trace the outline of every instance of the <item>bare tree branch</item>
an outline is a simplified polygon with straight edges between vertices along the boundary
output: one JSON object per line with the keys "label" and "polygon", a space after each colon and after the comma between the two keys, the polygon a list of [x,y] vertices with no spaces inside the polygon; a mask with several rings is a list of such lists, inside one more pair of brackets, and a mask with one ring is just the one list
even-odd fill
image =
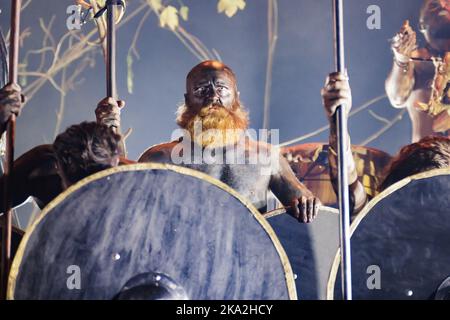
{"label": "bare tree branch", "polygon": [[271,97],[272,77],[274,56],[276,48],[278,37],[278,4],[277,0],[268,0],[268,56],[266,70],[266,76],[265,91],[264,100],[263,123],[263,129],[269,129],[270,121],[270,111]]}

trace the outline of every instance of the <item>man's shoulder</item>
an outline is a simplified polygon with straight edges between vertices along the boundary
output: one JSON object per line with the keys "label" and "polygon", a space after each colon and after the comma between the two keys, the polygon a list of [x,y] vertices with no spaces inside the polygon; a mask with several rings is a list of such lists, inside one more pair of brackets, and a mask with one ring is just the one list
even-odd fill
{"label": "man's shoulder", "polygon": [[54,165],[57,161],[52,145],[48,144],[40,145],[33,148],[28,151],[22,155],[16,160],[16,164],[27,164],[34,167],[46,166],[50,164]]}
{"label": "man's shoulder", "polygon": [[270,152],[272,151],[279,152],[279,147],[277,146],[264,141],[251,139],[250,140],[249,138],[245,140],[246,147],[250,150],[252,150],[260,152]]}
{"label": "man's shoulder", "polygon": [[15,168],[20,168],[20,172],[24,174],[29,176],[29,178],[34,178],[46,176],[57,176],[57,168],[56,170],[57,160],[52,145],[45,144],[47,145],[40,145],[33,148],[22,155],[16,160],[14,164]]}
{"label": "man's shoulder", "polygon": [[175,141],[167,142],[155,145],[149,148],[139,157],[138,162],[162,162],[168,159],[170,159],[170,156],[174,147],[179,144],[180,140],[173,140]]}

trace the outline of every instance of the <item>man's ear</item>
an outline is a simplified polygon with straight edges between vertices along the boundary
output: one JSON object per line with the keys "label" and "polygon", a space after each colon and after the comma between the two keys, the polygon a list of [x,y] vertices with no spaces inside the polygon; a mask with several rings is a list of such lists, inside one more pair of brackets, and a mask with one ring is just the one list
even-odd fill
{"label": "man's ear", "polygon": [[188,95],[186,92],[184,95],[185,100],[185,104],[188,104]]}

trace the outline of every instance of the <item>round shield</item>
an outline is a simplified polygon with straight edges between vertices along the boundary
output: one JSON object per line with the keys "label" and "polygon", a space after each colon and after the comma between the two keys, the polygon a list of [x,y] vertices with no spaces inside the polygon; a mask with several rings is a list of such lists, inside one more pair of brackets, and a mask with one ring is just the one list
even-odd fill
{"label": "round shield", "polygon": [[[351,258],[353,299],[434,299],[438,290],[450,275],[450,198],[448,194],[450,187],[450,169],[440,169],[419,174],[405,179],[389,187],[371,201],[351,225]],[[340,288],[340,258],[338,252],[331,270],[327,294],[329,299],[340,299],[342,296]]]}
{"label": "round shield", "polygon": [[329,275],[329,271],[332,265],[337,250],[339,246],[339,217],[337,209],[326,207],[322,207],[315,220],[309,224],[299,223],[292,217],[286,214],[282,210],[274,212],[267,220],[271,225],[284,248],[288,257],[294,272],[298,298],[301,300],[326,300],[326,294],[327,282]]}
{"label": "round shield", "polygon": [[9,278],[8,295],[9,299],[112,299],[130,289],[127,284],[137,282],[132,279],[150,279],[152,274],[160,274],[178,285],[189,299],[296,299],[295,285],[291,268],[284,251],[270,226],[251,204],[228,186],[200,172],[170,165],[148,163],[118,167],[95,174],[79,182],[60,195],[48,205],[26,233],[14,260]]}
{"label": "round shield", "polygon": [[[309,143],[282,148],[282,153],[288,160],[298,179],[312,192],[321,200],[324,205],[331,206],[337,206],[337,198],[330,179],[329,172],[328,152],[329,148],[328,144],[318,143]],[[380,183],[379,179],[385,167],[389,162],[392,157],[388,154],[376,149],[352,145],[352,151],[356,165],[358,176],[369,196],[376,196],[376,188]]]}

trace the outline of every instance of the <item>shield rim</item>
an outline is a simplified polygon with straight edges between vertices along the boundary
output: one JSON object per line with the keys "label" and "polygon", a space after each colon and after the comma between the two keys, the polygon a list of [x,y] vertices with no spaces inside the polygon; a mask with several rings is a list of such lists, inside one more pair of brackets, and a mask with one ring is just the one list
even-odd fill
{"label": "shield rim", "polygon": [[[282,207],[264,213],[262,214],[265,219],[267,220],[280,215],[287,214],[287,212],[286,208]],[[333,214],[339,214],[339,210],[335,208],[327,206],[322,206],[320,207],[320,211],[321,211]]]}
{"label": "shield rim", "polygon": [[138,163],[140,164],[123,165],[99,172],[85,178],[76,183],[60,194],[47,205],[42,211],[38,217],[27,229],[14,258],[8,278],[7,297],[8,300],[14,300],[14,296],[16,281],[23,258],[24,253],[29,239],[34,230],[45,217],[58,205],[74,192],[80,189],[91,182],[122,172],[154,170],[165,170],[200,179],[209,183],[229,193],[244,205],[253,215],[256,221],[260,224],[271,240],[277,252],[285,274],[285,279],[288,292],[288,296],[290,300],[297,300],[297,293],[295,283],[294,274],[286,253],[274,231],[270,225],[251,202],[232,188],[224,183],[202,172],[187,168],[170,164],[148,163]]}
{"label": "shield rim", "polygon": [[[384,190],[370,201],[357,216],[351,225],[350,230],[350,238],[356,230],[359,225],[362,221],[372,210],[380,201],[392,194],[396,191],[410,184],[411,182],[428,178],[447,175],[450,175],[450,168],[443,168],[439,169],[435,169],[417,174],[406,178],[401,180],[390,186]],[[340,247],[335,256],[330,272],[328,280],[327,291],[326,295],[328,300],[334,300],[334,291],[338,270],[340,266]]]}

